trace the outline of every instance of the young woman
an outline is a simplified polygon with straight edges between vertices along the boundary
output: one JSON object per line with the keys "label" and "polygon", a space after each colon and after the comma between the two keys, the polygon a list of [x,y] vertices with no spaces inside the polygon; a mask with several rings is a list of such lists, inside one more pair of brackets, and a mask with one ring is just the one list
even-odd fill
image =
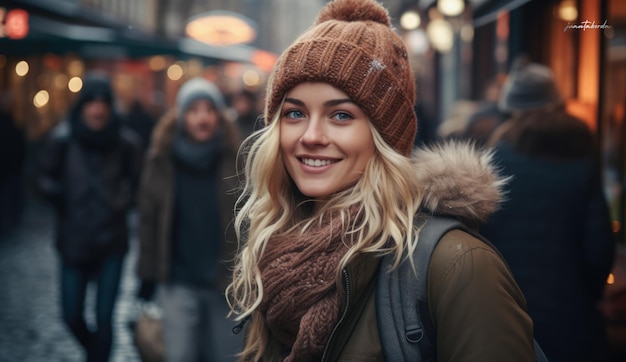
{"label": "young woman", "polygon": [[[377,322],[374,287],[378,274],[390,271],[379,267],[382,255],[394,254],[396,268],[420,241],[412,223],[419,212],[447,213],[475,226],[497,207],[502,181],[491,171],[489,155],[481,155],[469,147],[455,144],[411,154],[416,130],[414,106],[415,86],[404,44],[391,28],[387,11],[373,0],[337,0],[329,3],[319,15],[315,25],[280,56],[268,84],[265,114],[266,127],[250,139],[245,170],[246,182],[235,224],[242,246],[229,290],[229,302],[238,319],[251,321],[246,324],[246,341],[240,359],[246,361],[382,361],[384,356]],[[534,359],[532,322],[525,311],[524,298],[497,252],[463,231],[447,232],[436,248],[430,264],[428,278],[430,314],[437,331],[437,359],[441,361],[528,361]]]}
{"label": "young woman", "polygon": [[142,282],[138,297],[145,300],[152,299],[158,284],[158,301],[163,311],[163,336],[167,361],[216,361],[217,355],[211,314],[219,305],[224,286],[220,284],[223,262],[227,257],[227,236],[224,231],[235,201],[227,192],[234,188],[234,161],[239,142],[234,124],[223,116],[224,103],[223,96],[215,84],[198,77],[189,80],[182,85],[177,94],[175,108],[165,113],[156,127],[143,171],[139,200],[139,241],[138,274]]}

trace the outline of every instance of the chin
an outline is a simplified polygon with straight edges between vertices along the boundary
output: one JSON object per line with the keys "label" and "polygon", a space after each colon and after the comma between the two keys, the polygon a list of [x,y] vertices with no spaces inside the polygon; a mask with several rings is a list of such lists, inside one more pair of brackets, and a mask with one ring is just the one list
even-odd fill
{"label": "chin", "polygon": [[309,198],[316,199],[323,199],[329,196],[330,195],[329,193],[317,192],[300,192],[304,195]]}
{"label": "chin", "polygon": [[201,143],[210,141],[213,137],[213,134],[211,133],[205,133],[203,134],[198,134],[194,136],[196,137],[192,137],[195,141]]}
{"label": "chin", "polygon": [[307,197],[317,199],[321,199],[326,198],[334,193],[334,192],[327,188],[314,187],[310,187],[305,186],[301,187],[298,187],[300,193]]}

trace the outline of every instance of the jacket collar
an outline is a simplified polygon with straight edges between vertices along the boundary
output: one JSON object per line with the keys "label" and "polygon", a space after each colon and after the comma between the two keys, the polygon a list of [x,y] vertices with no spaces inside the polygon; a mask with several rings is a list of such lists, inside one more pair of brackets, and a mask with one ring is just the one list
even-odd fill
{"label": "jacket collar", "polygon": [[440,144],[418,149],[413,152],[412,158],[423,195],[421,209],[430,213],[455,217],[469,226],[474,227],[483,223],[499,208],[504,196],[503,189],[509,179],[500,176],[496,167],[493,162],[493,152],[477,148],[473,144],[454,141],[448,141]]}

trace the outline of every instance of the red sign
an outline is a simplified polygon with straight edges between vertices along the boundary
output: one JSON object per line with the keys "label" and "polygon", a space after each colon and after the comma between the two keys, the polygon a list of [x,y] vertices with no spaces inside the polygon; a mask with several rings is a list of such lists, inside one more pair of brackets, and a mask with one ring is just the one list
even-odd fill
{"label": "red sign", "polygon": [[8,38],[15,39],[21,39],[26,37],[29,31],[29,15],[27,11],[20,9],[14,9],[7,12],[5,20],[5,33]]}

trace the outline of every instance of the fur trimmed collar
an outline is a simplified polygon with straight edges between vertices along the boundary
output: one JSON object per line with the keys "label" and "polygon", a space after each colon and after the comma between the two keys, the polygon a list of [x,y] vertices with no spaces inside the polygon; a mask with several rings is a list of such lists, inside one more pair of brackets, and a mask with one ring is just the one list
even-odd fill
{"label": "fur trimmed collar", "polygon": [[413,152],[412,159],[416,169],[416,173],[424,194],[422,208],[429,212],[456,217],[468,225],[474,226],[484,223],[490,215],[496,211],[503,199],[503,188],[509,179],[499,177],[496,167],[493,163],[493,152],[478,149],[473,144],[455,141],[450,141],[424,148],[417,149]]}

